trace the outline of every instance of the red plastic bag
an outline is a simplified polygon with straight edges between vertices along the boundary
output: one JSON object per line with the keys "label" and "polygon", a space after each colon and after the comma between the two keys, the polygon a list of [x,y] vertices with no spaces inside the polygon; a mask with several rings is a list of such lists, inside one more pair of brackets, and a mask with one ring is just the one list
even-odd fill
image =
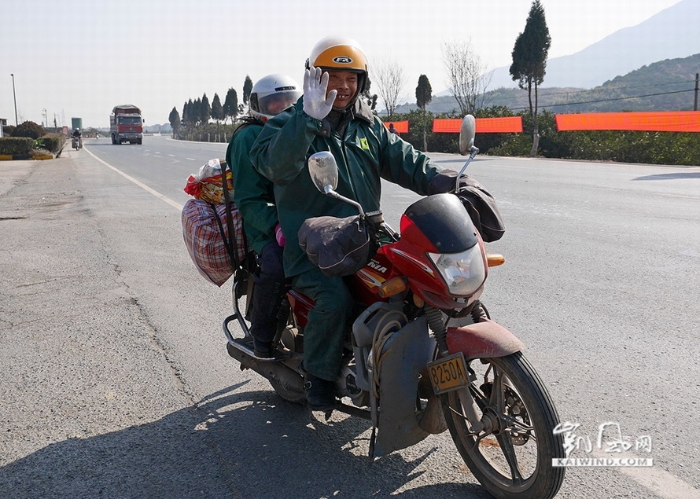
{"label": "red plastic bag", "polygon": [[[225,160],[211,159],[204,165],[199,170],[196,174],[191,174],[188,178],[184,191],[196,199],[215,204],[224,202],[223,196],[222,181],[221,164]],[[233,193],[232,173],[230,169],[226,170],[228,192]]]}

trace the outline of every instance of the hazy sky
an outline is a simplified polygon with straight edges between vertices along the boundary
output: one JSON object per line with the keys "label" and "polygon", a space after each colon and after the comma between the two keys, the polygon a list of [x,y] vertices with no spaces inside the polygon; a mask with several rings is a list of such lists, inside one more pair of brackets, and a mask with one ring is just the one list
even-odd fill
{"label": "hazy sky", "polygon": [[[414,101],[419,74],[427,74],[435,94],[447,88],[442,52],[443,43],[470,40],[477,54],[490,69],[510,64],[514,40],[524,28],[532,0],[357,0],[350,2],[327,0],[101,0],[60,2],[56,0],[2,0],[0,7],[0,116],[15,124],[12,78],[13,73],[19,119],[43,123],[45,109],[50,123],[70,125],[72,117],[81,117],[84,127],[108,127],[111,108],[120,103],[140,106],[147,124],[166,123],[173,106],[181,113],[184,102],[207,94],[210,102],[217,92],[223,104],[228,88],[235,87],[240,99],[246,74],[254,81],[270,73],[286,73],[302,83],[304,62],[315,42],[328,35],[352,36],[361,44],[371,64],[381,61],[394,61],[403,66],[407,84],[403,92],[405,100]],[[624,27],[634,26],[681,0],[542,0],[552,40],[549,58],[572,54]]]}

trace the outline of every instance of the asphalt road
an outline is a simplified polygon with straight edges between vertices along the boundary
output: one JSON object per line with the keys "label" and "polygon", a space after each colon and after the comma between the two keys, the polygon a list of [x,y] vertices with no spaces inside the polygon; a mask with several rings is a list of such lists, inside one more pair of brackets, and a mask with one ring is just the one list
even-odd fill
{"label": "asphalt road", "polygon": [[[367,460],[368,423],[335,413],[328,423],[302,408],[281,401],[266,382],[228,357],[219,323],[230,311],[230,289],[211,285],[197,274],[181,241],[180,208],[189,197],[182,191],[187,177],[211,158],[224,156],[226,145],[176,142],[164,137],[146,137],[142,146],[112,146],[107,139],[87,140],[84,151],[65,151],[58,160],[39,162],[0,162],[0,454],[0,497],[444,497],[487,497],[463,465],[446,433],[372,463]],[[507,265],[492,269],[483,299],[494,317],[526,342],[526,353],[551,391],[562,421],[579,424],[573,457],[587,458],[586,441],[596,447],[600,424],[615,422],[635,456],[654,458],[651,468],[569,468],[560,498],[648,497],[700,497],[699,446],[695,422],[700,391],[697,363],[700,308],[700,168],[479,157],[469,169],[498,199],[508,228],[505,237],[489,248],[506,256]],[[396,227],[401,212],[416,195],[386,184],[383,205],[388,220]],[[461,157],[437,154],[433,157],[445,167],[460,168]],[[634,447],[648,435],[652,449]],[[607,425],[603,444],[615,440]]]}

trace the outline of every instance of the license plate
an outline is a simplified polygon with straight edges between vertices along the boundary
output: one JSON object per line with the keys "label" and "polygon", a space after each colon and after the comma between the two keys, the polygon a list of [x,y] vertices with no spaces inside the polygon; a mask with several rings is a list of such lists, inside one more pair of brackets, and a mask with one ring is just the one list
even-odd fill
{"label": "license plate", "polygon": [[469,382],[465,360],[462,352],[457,353],[432,362],[427,365],[428,371],[433,388],[436,395],[468,386]]}

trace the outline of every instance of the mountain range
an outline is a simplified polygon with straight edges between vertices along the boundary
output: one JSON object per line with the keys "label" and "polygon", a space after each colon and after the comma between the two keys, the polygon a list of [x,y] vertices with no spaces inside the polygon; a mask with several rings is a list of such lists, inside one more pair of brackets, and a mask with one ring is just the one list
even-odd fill
{"label": "mountain range", "polygon": [[[700,69],[700,53],[688,57],[663,60],[640,68],[621,76],[616,77],[592,89],[568,87],[553,88],[543,87],[538,90],[538,106],[540,110],[547,109],[556,113],[589,112],[693,110],[694,106],[696,76]],[[529,108],[527,92],[518,88],[506,88],[502,87],[485,93],[478,103],[478,107],[504,106],[515,112]],[[450,94],[446,96],[434,96],[427,108],[433,114],[447,114],[459,109],[457,102]],[[414,104],[402,104],[396,108],[396,113],[406,113],[418,107]]]}
{"label": "mountain range", "polygon": [[[570,87],[590,89],[618,76],[622,75],[646,65],[662,60],[687,57],[700,51],[700,0],[683,0],[635,26],[622,29],[574,54],[549,59],[542,88],[551,87]],[[517,86],[509,74],[509,67],[501,67],[494,70],[489,89],[495,89],[500,87],[513,88]],[[633,8],[632,1],[629,8]]]}
{"label": "mountain range", "polygon": [[[700,70],[700,30],[697,25],[700,18],[700,0],[684,0],[635,26],[620,30],[574,55],[548,59],[545,79],[538,92],[540,109],[549,109],[554,112],[579,112],[637,110],[693,110],[693,92],[695,76]],[[528,108],[527,92],[517,88],[506,67],[495,69],[487,91],[479,103],[479,107],[505,106],[515,111]],[[434,96],[427,109],[434,114],[450,113],[459,109],[457,102],[447,91]],[[397,107],[396,113],[405,113],[417,108],[416,103],[406,103]]]}

